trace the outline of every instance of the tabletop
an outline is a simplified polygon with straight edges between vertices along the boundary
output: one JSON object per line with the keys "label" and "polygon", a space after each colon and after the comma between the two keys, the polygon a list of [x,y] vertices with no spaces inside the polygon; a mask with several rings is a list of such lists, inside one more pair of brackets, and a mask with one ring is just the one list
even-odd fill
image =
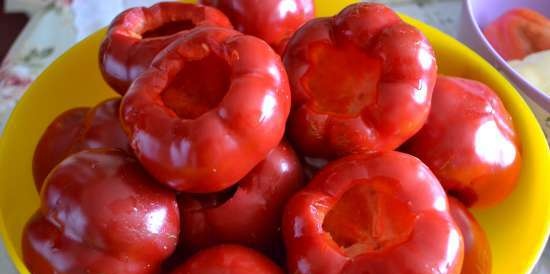
{"label": "tabletop", "polygon": [[[151,0],[109,0],[110,5],[106,5],[100,1],[78,0],[4,0],[5,9],[9,12],[19,13],[24,12],[30,16],[30,20],[12,45],[0,68],[0,134],[7,118],[20,97],[36,77],[56,58],[74,44],[103,26],[107,25],[114,16],[125,8],[135,6],[148,5],[159,1]],[[448,34],[456,36],[458,32],[458,22],[461,11],[461,0],[379,0],[374,2],[385,3],[399,11],[421,20],[440,29]],[[3,244],[0,244],[0,273],[9,274],[16,273],[6,254]],[[532,274],[550,274],[550,251],[548,247],[541,260]]]}

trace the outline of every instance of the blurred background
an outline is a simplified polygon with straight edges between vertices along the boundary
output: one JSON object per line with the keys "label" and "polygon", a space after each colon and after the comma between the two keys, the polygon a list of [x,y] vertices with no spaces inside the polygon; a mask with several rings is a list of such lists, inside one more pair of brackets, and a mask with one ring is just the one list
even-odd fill
{"label": "blurred background", "polygon": [[[0,68],[0,134],[8,116],[20,97],[29,85],[49,64],[70,47],[93,32],[108,24],[116,14],[127,8],[135,6],[147,6],[159,1],[147,0],[0,0],[0,58],[2,62]],[[461,16],[462,0],[380,0],[375,2],[381,2],[389,5],[397,10],[419,19],[440,29],[453,36],[457,37]],[[10,274],[16,273],[6,255],[3,244],[0,244],[0,273]],[[535,269],[536,274],[550,273],[550,256],[548,250]],[[550,128],[550,117],[545,113],[536,113],[540,121],[547,121],[542,124],[546,131]]]}

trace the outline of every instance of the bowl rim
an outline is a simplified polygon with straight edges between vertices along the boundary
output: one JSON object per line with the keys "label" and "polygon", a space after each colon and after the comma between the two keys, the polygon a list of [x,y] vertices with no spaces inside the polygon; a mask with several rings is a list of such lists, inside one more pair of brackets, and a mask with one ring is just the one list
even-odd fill
{"label": "bowl rim", "polygon": [[[508,64],[494,48],[483,33],[477,19],[474,15],[474,9],[472,3],[473,0],[463,0],[463,7],[466,11],[468,18],[472,23],[474,30],[475,36],[481,41],[483,45],[495,59],[497,63],[497,68],[503,68],[498,70],[505,73],[516,86],[523,92],[527,94],[535,103],[541,106],[545,111],[550,112],[550,95],[535,87],[520,74]],[[526,89],[520,89],[520,87],[526,87]]]}

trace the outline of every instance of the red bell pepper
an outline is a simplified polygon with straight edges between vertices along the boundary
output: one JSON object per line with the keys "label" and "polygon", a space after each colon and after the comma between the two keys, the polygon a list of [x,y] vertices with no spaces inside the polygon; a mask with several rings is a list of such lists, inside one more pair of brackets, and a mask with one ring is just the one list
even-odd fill
{"label": "red bell pepper", "polygon": [[202,251],[171,272],[171,274],[218,274],[222,273],[227,274],[283,274],[283,271],[275,264],[259,253],[251,249],[235,245],[222,245],[207,249]]}
{"label": "red bell pepper", "polygon": [[68,156],[72,154],[86,149],[105,148],[117,148],[125,151],[131,154],[131,149],[127,137],[122,129],[119,118],[119,114],[120,98],[114,98],[102,102],[91,109],[87,108],[78,108],[72,109],[63,113],[54,120],[48,127],[42,136],[35,150],[33,161],[33,172],[36,188],[40,191],[43,182],[46,177],[55,166]]}
{"label": "red bell pepper", "polygon": [[431,111],[427,122],[420,132],[409,141],[403,150],[419,158],[428,165],[448,192],[456,197],[467,206],[486,207],[493,206],[504,200],[513,190],[517,183],[522,163],[520,141],[513,124],[512,118],[495,92],[485,85],[479,82],[460,78],[440,76],[435,87]]}
{"label": "red bell pepper", "polygon": [[456,274],[460,273],[463,257],[463,242],[459,229],[454,222],[449,212],[446,194],[435,177],[427,167],[417,159],[409,155],[393,151],[362,155],[352,155],[330,163],[318,173],[306,188],[299,192],[288,202],[283,219],[283,234],[287,251],[289,273],[318,274],[362,274],[366,273],[387,274],[399,273],[416,274],[443,273]]}
{"label": "red bell pepper", "polygon": [[204,26],[215,26],[232,28],[231,24],[225,15],[217,9],[199,5],[174,2],[162,2],[147,8],[142,7],[128,9],[115,18],[110,26],[106,37],[101,46],[100,53],[100,66],[104,79],[114,90],[121,94],[125,94],[128,88],[135,78],[148,68],[154,57],[169,44],[195,27]]}
{"label": "red bell pepper", "polygon": [[229,18],[237,30],[250,35],[256,36],[262,39],[272,46],[278,53],[282,54],[287,41],[300,26],[309,20],[314,18],[314,0],[264,0],[260,1],[254,0],[199,0],[200,3],[216,7],[225,13]]}
{"label": "red bell pepper", "polygon": [[143,274],[151,274],[156,273],[146,261],[118,258],[89,247],[84,244],[76,242],[67,237],[54,225],[40,214],[35,214],[28,223],[25,229],[23,241],[24,257],[25,263],[30,272],[34,274],[44,274],[61,273],[65,274],[90,273],[120,273]]}
{"label": "red bell pepper", "polygon": [[221,193],[197,195],[185,194],[181,195],[179,199],[181,222],[181,243],[185,251],[192,252],[222,243],[232,242],[255,248],[270,253],[276,252],[277,248],[283,248],[277,245],[281,242],[280,229],[280,221],[285,203],[303,184],[303,171],[297,156],[289,145],[283,143],[270,152],[264,161],[259,164],[236,185],[229,190]]}
{"label": "red bell pepper", "polygon": [[511,60],[522,59],[528,55],[537,52],[550,49],[550,20],[543,15],[533,10],[525,8],[517,8],[509,11],[504,14],[491,23],[484,27],[483,31],[487,39],[495,50],[500,54],[502,58],[508,61]]}
{"label": "red bell pepper", "polygon": [[58,165],[47,178],[41,194],[41,206],[38,212],[29,222],[24,230],[22,246],[24,262],[32,274],[51,273],[156,273],[161,264],[174,250],[178,241],[179,227],[179,214],[175,194],[159,185],[141,168],[138,161],[119,150],[100,149],[80,152],[72,155]]}
{"label": "red bell pepper", "polygon": [[123,126],[130,138],[134,152],[146,169],[159,181],[177,190],[198,193],[216,192],[227,188],[239,181],[261,161],[278,145],[284,134],[285,124],[290,108],[290,93],[287,77],[278,55],[266,44],[257,38],[241,34],[233,30],[213,27],[196,29],[172,44],[158,56],[152,66],[137,79],[123,99],[121,107],[121,117]]}
{"label": "red bell pepper", "polygon": [[82,132],[78,137],[72,148],[72,153],[86,149],[107,148],[117,148],[129,153],[132,151],[129,143],[128,138],[122,128],[119,117],[121,98],[113,98],[104,101],[93,107],[87,115],[84,123]]}
{"label": "red bell pepper", "polygon": [[82,129],[86,115],[90,109],[85,107],[71,109],[61,114],[53,121],[50,124],[43,134],[38,144],[35,149],[33,161],[33,176],[37,190],[40,191],[43,181],[53,168],[59,163],[68,155],[72,145],[78,138]]}
{"label": "red bell pepper", "polygon": [[346,8],[333,18],[321,18],[310,21],[298,30],[290,40],[283,58],[289,77],[293,94],[293,108],[288,127],[289,134],[296,148],[306,156],[322,158],[333,158],[354,153],[384,151],[393,150],[418,131],[426,120],[430,107],[431,96],[436,77],[436,64],[432,48],[422,33],[412,26],[405,23],[389,8],[379,4],[367,3],[357,3]]}
{"label": "red bell pepper", "polygon": [[461,274],[491,274],[492,263],[491,258],[491,252],[489,242],[485,233],[480,225],[474,217],[462,203],[453,197],[449,197],[449,206],[451,214],[453,217],[463,236],[464,242],[464,258],[462,270]]}

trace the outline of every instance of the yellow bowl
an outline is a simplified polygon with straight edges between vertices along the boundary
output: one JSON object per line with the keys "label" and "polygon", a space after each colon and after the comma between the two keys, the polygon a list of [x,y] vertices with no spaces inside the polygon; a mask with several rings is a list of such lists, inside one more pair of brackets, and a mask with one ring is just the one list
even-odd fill
{"label": "yellow bowl", "polygon": [[[514,274],[529,273],[541,254],[549,232],[550,186],[550,153],[542,132],[531,111],[519,95],[503,76],[483,59],[462,44],[436,29],[409,17],[403,16],[405,20],[422,30],[435,48],[441,73],[479,80],[491,86],[500,96],[513,117],[522,141],[524,162],[518,187],[506,201],[497,207],[475,213],[489,237],[493,254],[494,273],[503,274]],[[6,126],[3,137],[0,141],[0,229],[8,252],[16,268],[22,273],[29,273],[22,261],[20,240],[23,227],[27,220],[38,206],[38,196],[34,187],[31,169],[33,151],[42,133],[50,122],[63,111],[73,107],[93,105],[104,99],[115,95],[103,81],[98,68],[98,49],[104,34],[104,30],[91,36],[68,51],[50,66],[32,85],[18,104]],[[318,16],[333,15],[354,0],[317,0]]]}

